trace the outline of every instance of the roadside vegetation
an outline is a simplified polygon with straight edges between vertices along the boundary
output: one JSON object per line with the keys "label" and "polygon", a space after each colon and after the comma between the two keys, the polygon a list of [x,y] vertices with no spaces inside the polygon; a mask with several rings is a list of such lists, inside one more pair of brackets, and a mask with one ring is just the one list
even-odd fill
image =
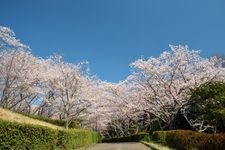
{"label": "roadside vegetation", "polygon": [[63,129],[62,127],[46,122],[36,119],[31,118],[27,116],[14,112],[11,111],[6,109],[0,108],[0,120],[3,120],[11,122],[15,122],[25,124],[38,125],[48,127],[54,129]]}
{"label": "roadside vegetation", "polygon": [[[89,73],[89,67],[88,62],[82,62],[75,64],[64,62],[62,56],[56,55],[44,59],[33,55],[29,46],[25,45],[16,39],[15,33],[9,28],[0,26],[0,110],[1,130],[0,137],[2,149],[6,149],[10,147],[24,149],[43,149],[42,145],[49,149],[73,149],[91,144],[99,141],[102,135],[105,142],[113,142],[150,141],[152,140],[170,147],[180,149],[197,149],[216,150],[225,149],[224,141],[225,123],[225,62],[223,57],[214,56],[207,58],[202,57],[200,51],[190,49],[187,45],[170,46],[170,50],[162,52],[158,57],[142,58],[136,60],[130,64],[132,72],[126,79],[117,83],[112,83],[101,80]],[[10,112],[11,111],[20,113],[19,114]]]}
{"label": "roadside vegetation", "polygon": [[41,150],[45,149],[48,150],[58,149],[61,150],[70,150],[89,146],[93,144],[101,141],[101,135],[96,132],[88,130],[80,129],[67,129],[64,127],[57,126],[37,119],[35,119],[7,110],[1,108],[0,111],[0,149],[13,149],[18,150],[22,149]]}

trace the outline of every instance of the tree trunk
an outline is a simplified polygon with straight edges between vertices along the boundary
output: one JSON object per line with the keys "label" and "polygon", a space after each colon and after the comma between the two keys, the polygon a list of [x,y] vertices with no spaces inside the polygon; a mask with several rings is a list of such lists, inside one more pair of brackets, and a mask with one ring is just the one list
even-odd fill
{"label": "tree trunk", "polygon": [[177,117],[173,116],[170,121],[168,127],[169,130],[174,130],[175,128],[175,118]]}
{"label": "tree trunk", "polygon": [[69,127],[69,113],[66,113],[66,129],[70,128]]}

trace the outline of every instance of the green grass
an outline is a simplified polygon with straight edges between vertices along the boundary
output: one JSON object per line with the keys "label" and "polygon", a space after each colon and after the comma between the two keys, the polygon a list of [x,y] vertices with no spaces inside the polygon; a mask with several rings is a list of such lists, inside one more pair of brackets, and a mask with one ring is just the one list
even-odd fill
{"label": "green grass", "polygon": [[49,123],[36,119],[34,119],[24,115],[16,113],[6,109],[0,108],[0,119],[3,120],[13,122],[23,123],[26,124],[39,125],[47,127],[54,129],[63,129],[63,128]]}

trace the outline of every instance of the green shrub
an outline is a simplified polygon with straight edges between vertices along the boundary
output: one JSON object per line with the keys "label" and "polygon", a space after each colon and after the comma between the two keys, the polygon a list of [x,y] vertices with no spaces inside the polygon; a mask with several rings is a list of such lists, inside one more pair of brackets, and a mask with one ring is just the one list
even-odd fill
{"label": "green shrub", "polygon": [[149,141],[149,134],[147,133],[142,133],[144,132],[140,133],[124,137],[115,138],[107,139],[103,139],[103,142],[109,143],[118,142],[134,142],[145,141]]}
{"label": "green shrub", "polygon": [[202,133],[201,135],[200,133],[191,131],[178,130],[176,131],[168,131],[168,133],[166,135],[166,142],[171,144],[171,146],[176,148],[178,149],[182,149],[189,150],[193,148],[199,148],[199,146],[200,142],[205,140],[206,134]]}
{"label": "green shrub", "polygon": [[210,81],[192,90],[191,89],[189,104],[188,102],[189,108],[187,116],[187,117],[192,120],[197,120],[204,121],[204,125],[210,125],[214,127],[213,129],[208,129],[207,132],[214,132],[215,127],[217,132],[225,132],[225,86],[225,82],[217,81]]}
{"label": "green shrub", "polygon": [[213,134],[201,133],[192,131],[184,130],[172,130],[170,131],[158,131],[154,132],[152,136],[152,140],[169,146],[180,150],[188,150],[192,149],[207,150],[220,150],[225,149],[225,134]]}
{"label": "green shrub", "polygon": [[57,130],[41,126],[34,125],[28,124],[24,124],[13,122],[11,122],[0,120],[0,149],[4,149],[5,150],[9,149],[20,150],[52,150],[56,149],[65,150],[69,150],[74,149],[80,147],[87,146],[93,143],[100,142],[101,138],[100,134],[97,133],[92,131],[76,129],[67,129],[69,130],[63,129]]}
{"label": "green shrub", "polygon": [[225,135],[224,133],[222,134],[213,134],[209,135],[209,133],[205,140],[201,141],[200,144],[199,149],[202,150],[222,150],[222,149],[224,150],[225,148]]}
{"label": "green shrub", "polygon": [[19,150],[30,149],[39,150],[48,149],[50,150],[55,148],[56,147],[57,133],[55,130],[40,126],[31,125],[21,124],[14,122],[9,122],[0,120],[0,149],[12,149]]}
{"label": "green shrub", "polygon": [[61,148],[59,149],[69,150],[79,148],[84,146],[88,146],[94,143],[97,143],[101,141],[101,139],[100,135],[95,132],[90,131],[86,130],[76,130],[70,129],[72,130],[68,130],[64,129],[66,130],[59,130],[58,136],[57,147]]}
{"label": "green shrub", "polygon": [[166,132],[164,131],[155,131],[157,132],[153,132],[151,136],[151,139],[159,143],[166,144]]}

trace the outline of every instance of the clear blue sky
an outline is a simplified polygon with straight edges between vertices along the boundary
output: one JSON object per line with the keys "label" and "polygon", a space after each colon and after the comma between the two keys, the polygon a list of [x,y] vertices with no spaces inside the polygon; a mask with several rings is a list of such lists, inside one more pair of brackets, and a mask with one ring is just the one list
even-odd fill
{"label": "clear blue sky", "polygon": [[216,54],[225,54],[225,0],[1,0],[0,5],[0,25],[9,27],[13,29],[20,40],[31,47],[34,54],[43,57],[47,57],[55,53],[59,54],[63,54],[65,61],[75,63],[86,60],[90,62],[91,73],[96,74],[103,80],[114,82],[125,79],[130,72],[129,64],[142,56],[146,58],[153,56],[158,56],[163,50],[168,49],[168,44],[187,44],[192,48],[202,50],[204,56],[208,56]]}

